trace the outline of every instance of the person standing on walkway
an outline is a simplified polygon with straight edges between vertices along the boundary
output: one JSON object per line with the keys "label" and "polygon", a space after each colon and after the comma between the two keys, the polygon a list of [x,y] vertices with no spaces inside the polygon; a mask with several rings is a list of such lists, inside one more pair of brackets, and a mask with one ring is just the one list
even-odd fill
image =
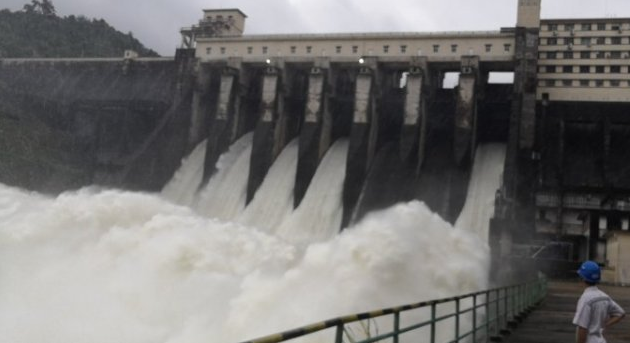
{"label": "person standing on walkway", "polygon": [[584,283],[585,289],[577,304],[577,309],[572,323],[577,326],[576,331],[576,343],[605,343],[606,341],[603,335],[603,331],[609,327],[619,322],[625,315],[624,310],[613,300],[605,293],[596,287],[601,277],[601,271],[599,265],[592,261],[586,261],[580,267],[578,274]]}

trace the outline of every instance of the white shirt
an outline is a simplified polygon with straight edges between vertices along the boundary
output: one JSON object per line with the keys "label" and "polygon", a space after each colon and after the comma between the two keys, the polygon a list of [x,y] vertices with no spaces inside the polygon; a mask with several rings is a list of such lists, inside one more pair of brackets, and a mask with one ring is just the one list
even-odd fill
{"label": "white shirt", "polygon": [[583,293],[578,302],[573,324],[583,328],[587,329],[588,333],[586,343],[605,343],[606,341],[602,334],[605,323],[610,317],[621,316],[625,313],[623,309],[606,294],[595,286],[589,286]]}

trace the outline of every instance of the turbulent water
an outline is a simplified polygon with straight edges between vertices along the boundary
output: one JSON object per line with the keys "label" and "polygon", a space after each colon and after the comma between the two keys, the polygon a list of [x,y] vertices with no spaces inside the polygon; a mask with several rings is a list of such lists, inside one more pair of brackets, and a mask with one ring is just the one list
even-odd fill
{"label": "turbulent water", "polygon": [[481,145],[477,149],[465,205],[455,225],[457,227],[465,228],[475,233],[485,240],[488,240],[489,219],[493,216],[495,205],[495,193],[500,188],[502,177],[505,158],[505,145],[496,143]]}
{"label": "turbulent water", "polygon": [[[486,241],[470,230],[454,228],[417,201],[397,205],[389,209],[369,214],[364,220],[336,235],[323,233],[310,244],[299,238],[297,244],[288,233],[302,228],[316,232],[336,232],[337,214],[330,205],[339,203],[345,162],[343,141],[330,149],[313,182],[319,185],[309,190],[302,204],[314,204],[275,217],[298,224],[283,232],[256,227],[256,223],[216,218],[244,216],[242,169],[252,142],[245,138],[219,161],[219,171],[199,196],[190,196],[191,206],[176,205],[161,195],[88,188],[51,198],[0,185],[0,336],[4,342],[19,343],[52,342],[95,343],[105,342],[154,343],[236,342],[344,314],[447,296],[487,287],[488,249]],[[286,186],[280,185],[277,191],[287,196]],[[291,168],[290,158],[278,160]],[[283,173],[292,174],[284,168],[277,168]],[[181,182],[184,188],[194,182]],[[187,165],[196,165],[190,157]],[[220,192],[237,192],[234,196]]]}

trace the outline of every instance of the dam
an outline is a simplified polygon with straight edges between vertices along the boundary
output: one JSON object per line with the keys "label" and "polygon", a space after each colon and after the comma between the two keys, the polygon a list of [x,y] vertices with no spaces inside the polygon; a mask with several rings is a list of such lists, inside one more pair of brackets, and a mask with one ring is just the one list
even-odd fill
{"label": "dam", "polygon": [[[237,9],[206,10],[199,23],[182,29],[182,45],[173,58],[138,58],[132,51],[117,59],[0,59],[0,262],[10,281],[0,294],[17,294],[0,300],[0,327],[16,342],[30,342],[42,335],[81,342],[95,340],[72,325],[101,325],[93,330],[100,336],[125,341],[202,342],[206,336],[227,342],[247,339],[334,316],[481,290],[544,270],[548,275],[568,276],[580,260],[593,259],[604,265],[610,282],[621,282],[625,269],[619,248],[630,225],[630,191],[626,184],[628,127],[630,18],[540,19],[540,0],[519,0],[516,26],[485,32],[244,35],[246,15]],[[64,305],[72,319],[57,327],[47,321]],[[507,83],[490,82],[497,75],[509,75]],[[81,300],[89,300],[98,313],[87,311]],[[104,301],[95,301],[85,289],[93,289]],[[43,328],[39,333],[27,330],[29,325]],[[45,293],[37,286],[51,285]]]}

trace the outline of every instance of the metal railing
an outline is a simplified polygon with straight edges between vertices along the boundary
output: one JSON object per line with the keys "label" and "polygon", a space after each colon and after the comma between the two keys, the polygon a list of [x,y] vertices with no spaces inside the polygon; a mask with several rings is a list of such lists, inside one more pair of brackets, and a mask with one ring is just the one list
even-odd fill
{"label": "metal railing", "polygon": [[299,338],[309,338],[317,334],[323,336],[317,338],[317,342],[352,343],[391,342],[397,343],[406,341],[440,343],[473,342],[487,342],[505,334],[546,296],[547,284],[545,277],[530,282],[503,287],[447,298],[340,317],[248,341],[241,343],[270,343],[283,342]]}

